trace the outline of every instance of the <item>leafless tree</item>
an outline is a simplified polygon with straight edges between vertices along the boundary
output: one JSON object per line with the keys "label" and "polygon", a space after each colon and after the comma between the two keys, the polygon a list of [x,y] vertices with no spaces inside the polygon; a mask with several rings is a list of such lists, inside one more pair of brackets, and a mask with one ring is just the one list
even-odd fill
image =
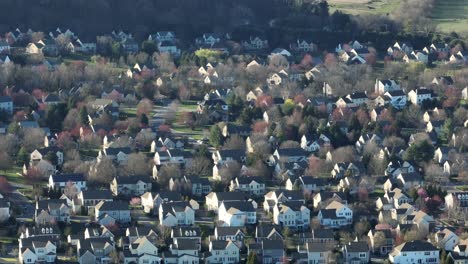
{"label": "leafless tree", "polygon": [[131,175],[149,175],[151,170],[149,161],[147,157],[144,154],[140,153],[133,153],[131,154],[130,154],[121,174],[126,176]]}
{"label": "leafless tree", "polygon": [[88,178],[89,181],[104,184],[109,184],[112,180],[117,174],[117,170],[113,163],[111,159],[107,158],[102,158],[100,162],[96,162],[91,168]]}
{"label": "leafless tree", "polygon": [[237,135],[231,135],[226,141],[223,146],[223,149],[240,149],[244,150],[246,149],[246,145],[245,141],[241,136]]}
{"label": "leafless tree", "polygon": [[23,129],[23,140],[22,145],[29,151],[31,151],[35,149],[43,146],[45,133],[43,132],[45,131],[39,128],[26,128],[28,129]]}
{"label": "leafless tree", "polygon": [[158,173],[158,183],[162,186],[168,186],[168,185],[170,178],[180,178],[182,175],[182,173],[179,165],[175,164],[168,164],[162,166]]}
{"label": "leafless tree", "polygon": [[200,175],[202,176],[211,174],[212,166],[213,166],[212,161],[204,157],[195,157],[191,163],[187,166],[186,170],[186,174]]}
{"label": "leafless tree", "polygon": [[341,147],[334,150],[332,154],[332,158],[333,162],[351,162],[355,161],[356,155],[354,148],[350,146],[345,146],[347,147]]}
{"label": "leafless tree", "polygon": [[228,161],[225,166],[222,167],[219,174],[221,175],[221,181],[226,184],[230,182],[230,180],[231,180],[240,175],[241,168],[241,164],[235,161]]}

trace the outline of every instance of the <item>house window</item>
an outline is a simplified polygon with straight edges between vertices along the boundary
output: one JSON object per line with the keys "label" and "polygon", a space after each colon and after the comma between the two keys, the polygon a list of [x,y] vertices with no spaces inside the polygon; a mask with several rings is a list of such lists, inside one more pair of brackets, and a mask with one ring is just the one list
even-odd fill
{"label": "house window", "polygon": [[424,255],[430,255],[430,252],[425,252]]}

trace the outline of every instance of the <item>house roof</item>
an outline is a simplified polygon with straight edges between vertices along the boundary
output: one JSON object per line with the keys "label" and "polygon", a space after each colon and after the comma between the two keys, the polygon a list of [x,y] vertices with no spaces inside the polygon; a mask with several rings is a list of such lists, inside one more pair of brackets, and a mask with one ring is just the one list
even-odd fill
{"label": "house roof", "polygon": [[229,243],[233,243],[231,241],[221,240],[213,240],[210,242],[213,250],[225,250]]}
{"label": "house roof", "polygon": [[273,233],[277,233],[279,236],[283,237],[281,233],[281,227],[277,225],[270,224],[263,222],[256,227],[256,234],[257,238],[272,238],[270,237]]}
{"label": "house roof", "polygon": [[246,197],[244,193],[240,192],[213,192],[208,195],[210,195],[211,194],[216,196],[219,202],[220,201],[242,201],[246,200]]}
{"label": "house roof", "polygon": [[318,243],[310,242],[308,243],[307,244],[307,251],[310,252],[328,252],[329,250],[327,244],[323,243]]}
{"label": "house roof", "polygon": [[245,233],[245,232],[242,228],[238,227],[224,226],[218,226],[216,227],[217,235],[220,236],[231,236],[235,235],[239,232]]}
{"label": "house roof", "polygon": [[277,149],[278,153],[280,157],[283,156],[302,156],[306,157],[308,156],[308,152],[301,148],[279,148],[281,149]]}
{"label": "house roof", "polygon": [[98,200],[100,199],[105,200],[114,199],[110,190],[85,190],[81,192],[84,200]]}
{"label": "house roof", "polygon": [[126,154],[130,154],[132,152],[130,148],[128,147],[121,147],[117,148],[109,147],[111,148],[107,148],[105,152],[106,152],[106,155],[110,155],[112,156],[116,155],[120,152],[122,152]]}
{"label": "house roof", "polygon": [[11,102],[12,102],[12,98],[9,96],[0,96],[0,103]]}
{"label": "house roof", "polygon": [[396,247],[395,247],[394,251],[405,252],[425,251],[434,251],[438,250],[435,246],[430,243],[426,241],[418,240],[414,240],[416,241],[412,241],[404,243]]}
{"label": "house roof", "polygon": [[224,206],[226,209],[226,211],[230,211],[232,209],[236,209],[243,212],[255,212],[255,208],[254,208],[252,203],[247,201],[223,201]]}
{"label": "house roof", "polygon": [[177,244],[173,244],[172,247],[181,250],[198,250],[198,244],[197,240],[193,239],[185,238],[187,239],[182,238],[181,239],[177,239]]}
{"label": "house roof", "polygon": [[334,239],[334,234],[332,229],[312,229],[312,232],[313,238],[318,239]]}
{"label": "house roof", "polygon": [[184,227],[180,226],[182,227],[177,227],[172,229],[172,237],[201,237],[201,231],[199,227],[194,227],[190,226]]}
{"label": "house roof", "polygon": [[258,176],[240,176],[236,178],[239,184],[249,184],[254,181],[260,184],[262,184],[264,183],[264,179],[262,177]]}
{"label": "house roof", "polygon": [[81,173],[78,173],[74,174],[62,174],[52,175],[53,182],[57,183],[60,182],[67,182],[71,181],[72,182],[76,182],[85,181],[84,176],[85,175]]}
{"label": "house roof", "polygon": [[368,242],[360,241],[358,242],[351,242],[347,245],[345,245],[347,253],[348,252],[354,252],[356,253],[361,252],[365,252],[369,251],[369,247],[367,243]]}
{"label": "house roof", "polygon": [[129,207],[128,203],[127,203],[120,201],[102,201],[98,203],[95,208],[99,210],[100,211],[115,211],[126,210],[130,210]]}
{"label": "house roof", "polygon": [[263,250],[283,250],[284,248],[284,244],[283,240],[262,240],[262,246]]}
{"label": "house roof", "polygon": [[137,181],[141,181],[145,183],[150,183],[151,181],[150,176],[144,175],[131,175],[133,176],[117,177],[115,178],[118,184],[135,184],[139,182]]}

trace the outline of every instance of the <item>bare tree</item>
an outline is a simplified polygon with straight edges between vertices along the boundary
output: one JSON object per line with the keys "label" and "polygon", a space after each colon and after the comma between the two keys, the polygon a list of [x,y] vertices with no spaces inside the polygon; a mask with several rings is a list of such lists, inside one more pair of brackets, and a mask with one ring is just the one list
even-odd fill
{"label": "bare tree", "polygon": [[101,162],[96,162],[91,168],[88,178],[89,181],[104,184],[109,184],[112,180],[117,174],[117,170],[113,163],[111,159],[107,158],[103,158],[99,161]]}
{"label": "bare tree", "polygon": [[42,147],[44,142],[44,138],[45,134],[43,129],[38,128],[28,128],[23,130],[23,140],[22,144],[28,151],[32,151],[37,148]]}
{"label": "bare tree", "polygon": [[137,108],[137,112],[140,116],[140,114],[144,114],[149,115],[153,109],[153,105],[152,101],[146,98],[144,98],[138,103]]}
{"label": "bare tree", "polygon": [[126,165],[124,166],[124,170],[122,171],[122,175],[149,175],[151,170],[149,161],[147,157],[144,154],[140,153],[133,153],[129,155]]}
{"label": "bare tree", "polygon": [[332,158],[333,162],[351,162],[355,161],[356,157],[356,154],[354,148],[350,146],[345,146],[347,147],[341,147],[334,150],[332,154]]}
{"label": "bare tree", "polygon": [[241,164],[240,164],[236,161],[229,161],[222,167],[220,171],[221,181],[227,184],[228,183],[233,179],[238,176],[240,175],[241,169]]}
{"label": "bare tree", "polygon": [[295,148],[300,148],[300,144],[296,141],[288,140],[282,143],[281,142],[280,149]]}
{"label": "bare tree", "polygon": [[240,136],[238,135],[231,135],[226,141],[223,146],[223,149],[240,149],[245,150],[246,148],[245,140]]}
{"label": "bare tree", "polygon": [[182,173],[179,165],[175,164],[168,164],[162,166],[158,173],[158,182],[160,186],[168,186],[169,180],[172,178],[180,178],[182,175]]}
{"label": "bare tree", "polygon": [[187,175],[193,174],[194,175],[202,175],[202,176],[211,174],[211,170],[213,165],[211,160],[204,157],[195,157],[191,163],[187,166],[186,171],[185,169]]}
{"label": "bare tree", "polygon": [[2,146],[3,151],[4,151],[10,155],[13,155],[17,153],[19,149],[18,139],[16,135],[10,134],[6,134],[8,135],[1,135],[0,138],[0,146]]}

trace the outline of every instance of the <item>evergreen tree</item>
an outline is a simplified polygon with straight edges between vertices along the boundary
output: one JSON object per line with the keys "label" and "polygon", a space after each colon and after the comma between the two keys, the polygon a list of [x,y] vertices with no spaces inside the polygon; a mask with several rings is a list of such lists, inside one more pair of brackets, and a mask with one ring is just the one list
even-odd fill
{"label": "evergreen tree", "polygon": [[84,105],[82,108],[81,106],[80,113],[80,119],[82,124],[84,125],[88,125],[89,123],[87,108]]}
{"label": "evergreen tree", "polygon": [[418,143],[411,145],[407,150],[405,154],[405,160],[413,160],[417,162],[426,162],[430,160],[434,157],[434,147],[426,140],[425,140]]}
{"label": "evergreen tree", "polygon": [[29,156],[25,148],[23,147],[21,147],[17,155],[17,162],[16,160],[17,165],[22,166],[25,164],[29,163]]}
{"label": "evergreen tree", "polygon": [[146,125],[144,126],[148,126],[149,122],[149,120],[146,114],[142,113],[144,114],[141,114],[140,119],[141,124]]}
{"label": "evergreen tree", "polygon": [[210,130],[210,142],[213,146],[217,147],[221,145],[222,141],[222,132],[218,125],[216,124],[212,126]]}

